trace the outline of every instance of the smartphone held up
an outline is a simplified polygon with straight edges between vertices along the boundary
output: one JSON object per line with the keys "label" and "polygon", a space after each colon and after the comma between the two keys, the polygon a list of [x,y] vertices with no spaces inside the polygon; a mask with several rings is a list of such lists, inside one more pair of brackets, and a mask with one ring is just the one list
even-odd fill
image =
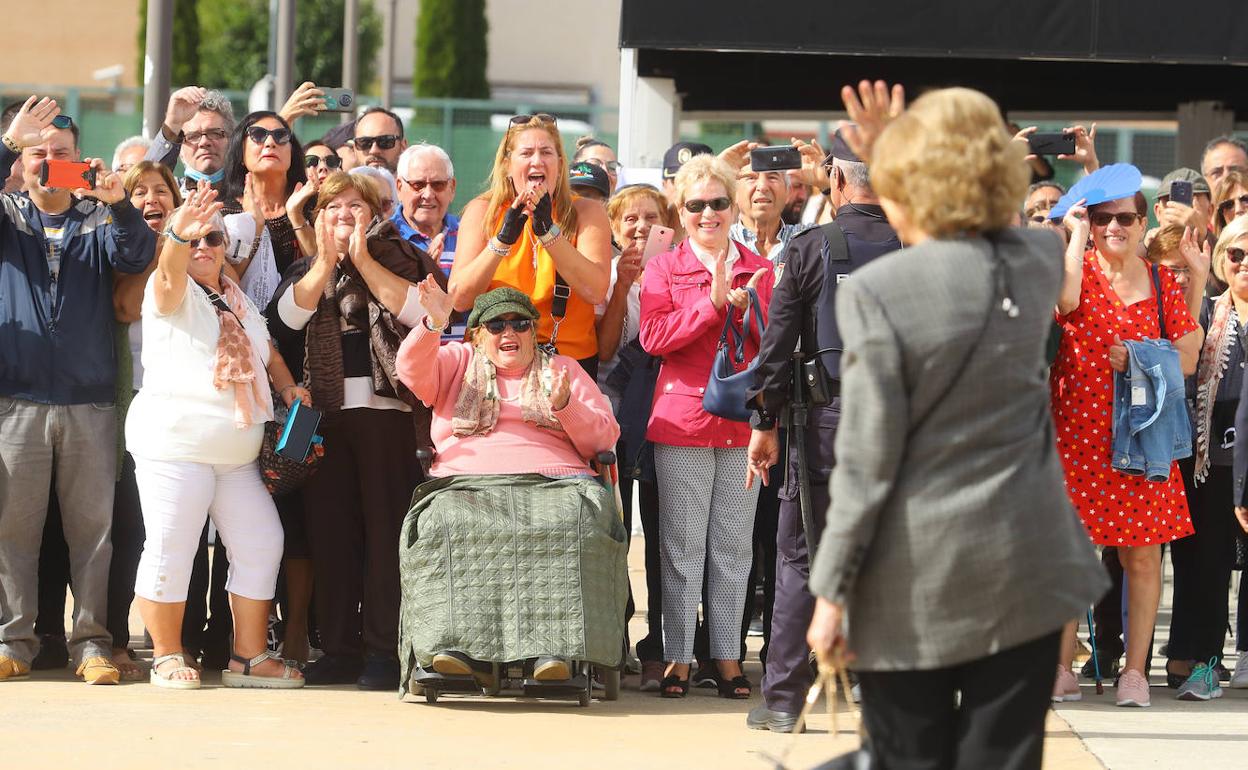
{"label": "smartphone held up", "polygon": [[40,169],[39,178],[39,184],[46,188],[60,188],[72,190],[83,189],[94,189],[96,185],[96,170],[92,168],[90,164],[85,162],[58,160],[49,159],[44,161]]}

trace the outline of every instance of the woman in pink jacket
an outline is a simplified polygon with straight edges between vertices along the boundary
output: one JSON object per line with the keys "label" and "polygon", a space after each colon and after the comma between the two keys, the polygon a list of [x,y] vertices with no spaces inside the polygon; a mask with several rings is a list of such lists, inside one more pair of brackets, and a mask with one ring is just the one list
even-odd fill
{"label": "woman in pink jacket", "polygon": [[[764,318],[774,279],[769,261],[729,239],[729,227],[736,219],[734,174],[723,161],[705,154],[686,162],[675,178],[678,213],[688,237],[675,249],[652,259],[645,269],[641,298],[640,340],[645,350],[662,358],[647,438],[654,443],[660,502],[664,652],[669,663],[659,693],[664,697],[682,697],[687,693],[696,615],[706,570],[711,655],[719,666],[721,697],[748,698],[752,689],[739,664],[739,631],[751,558],[753,519],[759,489],[744,489],[750,425],[714,416],[703,409],[702,402],[725,317],[733,308],[744,311],[749,302],[746,286],[756,287]],[[747,362],[757,355],[758,340],[750,333],[747,340]]]}

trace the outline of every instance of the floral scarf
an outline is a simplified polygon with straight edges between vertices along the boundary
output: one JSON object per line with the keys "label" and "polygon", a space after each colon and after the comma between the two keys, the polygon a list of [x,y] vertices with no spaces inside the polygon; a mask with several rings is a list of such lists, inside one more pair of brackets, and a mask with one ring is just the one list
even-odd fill
{"label": "floral scarf", "polygon": [[1200,355],[1196,379],[1196,403],[1195,407],[1196,443],[1194,481],[1198,483],[1204,480],[1208,473],[1210,432],[1213,409],[1220,383],[1228,362],[1231,336],[1238,333],[1239,321],[1229,290],[1216,299],[1212,312],[1209,326]]}
{"label": "floral scarf", "polygon": [[[488,435],[494,428],[499,415],[501,399],[498,389],[496,367],[479,347],[474,347],[472,357],[466,368],[452,418],[452,430],[457,437]],[[540,348],[536,348],[534,360],[524,372],[519,402],[523,420],[543,428],[562,431],[562,426],[553,415],[550,399],[551,381],[550,356]]]}
{"label": "floral scarf", "polygon": [[272,398],[269,389],[268,378],[260,351],[256,350],[241,321],[247,314],[255,312],[241,288],[231,280],[222,276],[223,293],[219,294],[201,285],[217,312],[220,328],[212,382],[219,391],[233,386],[235,422],[237,428],[241,429],[273,420]]}

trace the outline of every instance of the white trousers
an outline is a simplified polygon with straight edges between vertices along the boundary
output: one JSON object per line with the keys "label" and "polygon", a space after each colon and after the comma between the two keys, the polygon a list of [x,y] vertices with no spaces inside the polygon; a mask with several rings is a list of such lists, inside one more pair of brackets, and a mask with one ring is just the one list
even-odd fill
{"label": "white trousers", "polygon": [[251,600],[273,599],[284,546],[283,530],[272,499],[261,480],[256,461],[241,465],[218,465],[190,462],[174,462],[135,457],[136,475],[146,535],[135,584],[135,594],[153,602],[174,603],[186,601],[192,568],[206,518],[210,516],[229,555],[230,562],[226,586],[228,592]]}

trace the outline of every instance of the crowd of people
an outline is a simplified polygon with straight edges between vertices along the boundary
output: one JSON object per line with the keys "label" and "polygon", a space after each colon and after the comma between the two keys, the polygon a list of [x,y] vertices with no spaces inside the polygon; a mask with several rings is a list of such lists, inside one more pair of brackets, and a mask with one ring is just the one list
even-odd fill
{"label": "crowd of people", "polygon": [[[869,84],[843,94],[851,118],[828,148],[795,139],[800,168],[755,171],[747,139],[722,150],[679,141],[664,156],[661,187],[620,183],[621,166],[608,143],[582,136],[569,156],[555,115],[513,116],[480,193],[452,212],[459,182],[447,151],[409,138],[399,115],[377,106],[315,140],[297,135],[299,120],[324,108],[321,89],[305,82],[280,109],[237,117],[224,95],[195,85],[174,91],[157,134],[121,141],[111,161],[85,159],[94,182],[74,189],[48,186],[45,161],[79,161],[79,127],[52,99],[34,96],[3,111],[0,213],[0,682],[67,665],[92,685],[146,678],[161,688],[198,689],[204,668],[220,669],[224,686],[278,688],[341,684],[392,691],[408,670],[404,520],[427,482],[499,474],[592,478],[601,453],[615,452],[626,529],[636,507],[645,536],[646,634],[618,661],[642,690],[677,699],[699,686],[742,700],[756,689],[743,670],[747,629],[762,617],[764,680],[748,726],[789,733],[816,673],[808,658],[849,643],[876,745],[902,729],[901,688],[982,715],[992,697],[963,680],[1024,675],[1054,701],[1079,699],[1076,617],[1095,604],[1095,654],[1079,674],[1117,678],[1117,704],[1145,706],[1165,546],[1174,561],[1174,613],[1165,676],[1181,699],[1208,700],[1248,683],[1248,655],[1231,672],[1222,662],[1232,569],[1242,569],[1247,516],[1240,428],[1248,286],[1248,148],[1233,136],[1210,141],[1199,169],[1176,169],[1149,202],[1122,166],[1099,168],[1094,127],[1071,126],[1075,153],[1058,158],[1114,182],[1063,189],[1047,160],[1027,154],[1029,128],[1008,128],[990,99],[962,88],[930,93],[906,109],[900,91]],[[323,456],[298,491],[271,495],[260,467],[267,429],[297,403],[320,410]],[[1163,413],[1166,447],[1126,445],[1122,399],[1143,407],[1149,363],[1186,381],[1185,397]],[[745,338],[735,368],[748,378],[748,421],[719,413],[707,396],[732,325]],[[984,606],[973,581],[986,576],[1048,601],[1042,611]],[[486,676],[472,650],[445,647],[414,661],[440,674]],[[572,677],[571,652],[548,649],[530,661],[537,680]],[[130,644],[132,602],[150,636],[154,662],[145,675]],[[894,756],[932,750],[922,737],[882,748]],[[673,231],[670,249],[646,252],[655,226]],[[1239,595],[1237,650],[1248,650],[1244,592]],[[1020,693],[1018,724],[1034,723],[1034,694]],[[72,629],[63,628],[67,585],[74,596]]]}

